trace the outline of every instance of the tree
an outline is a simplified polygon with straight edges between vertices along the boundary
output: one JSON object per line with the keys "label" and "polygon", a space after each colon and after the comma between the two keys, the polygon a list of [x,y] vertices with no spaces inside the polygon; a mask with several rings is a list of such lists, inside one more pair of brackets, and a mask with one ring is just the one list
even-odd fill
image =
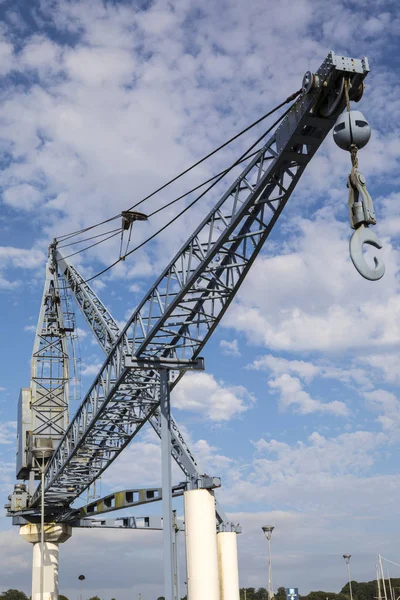
{"label": "tree", "polygon": [[94,596],[88,599],[89,600],[102,600],[97,596],[98,595]]}
{"label": "tree", "polygon": [[64,595],[59,594],[58,596],[58,600],[68,600],[68,598]]}
{"label": "tree", "polygon": [[274,596],[275,600],[286,600],[286,591],[284,587],[279,587],[276,594]]}
{"label": "tree", "polygon": [[158,597],[158,599],[156,600],[165,600],[165,598],[163,595],[162,597]]}
{"label": "tree", "polygon": [[28,599],[27,595],[23,592],[15,589],[10,589],[0,594],[0,600],[28,600]]}
{"label": "tree", "polygon": [[254,588],[241,588],[240,591],[240,600],[244,600],[245,596],[245,590],[246,592],[246,600],[256,600],[256,595],[255,597],[256,589]]}

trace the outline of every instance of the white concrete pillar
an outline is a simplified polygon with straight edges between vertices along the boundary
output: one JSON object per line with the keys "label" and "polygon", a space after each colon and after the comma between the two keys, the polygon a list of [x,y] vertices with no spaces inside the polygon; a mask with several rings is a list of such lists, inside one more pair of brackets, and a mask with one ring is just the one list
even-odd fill
{"label": "white concrete pillar", "polygon": [[52,524],[45,524],[43,556],[43,599],[41,595],[41,579],[42,551],[40,539],[40,525],[36,524],[29,524],[25,525],[20,528],[20,535],[29,542],[33,544],[32,590],[32,600],[54,600],[58,600],[58,575],[59,553],[59,544],[64,542],[71,537],[72,530],[70,526],[65,524]]}
{"label": "white concrete pillar", "polygon": [[220,600],[240,600],[239,583],[238,558],[237,549],[237,534],[234,532],[220,532],[217,534],[218,552],[219,575],[220,581]]}
{"label": "white concrete pillar", "polygon": [[188,599],[193,600],[220,600],[220,586],[219,581],[216,524],[215,502],[213,494],[203,488],[184,492],[185,529],[186,547]]}

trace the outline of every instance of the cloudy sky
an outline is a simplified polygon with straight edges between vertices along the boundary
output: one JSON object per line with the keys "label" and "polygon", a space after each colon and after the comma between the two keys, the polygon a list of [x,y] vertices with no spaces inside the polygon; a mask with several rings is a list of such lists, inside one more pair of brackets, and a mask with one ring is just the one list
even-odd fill
{"label": "cloudy sky", "polygon": [[[352,57],[369,56],[371,69],[360,108],[372,125],[372,139],[358,157],[376,208],[386,274],[380,282],[367,282],[358,275],[348,257],[347,179],[350,158],[328,137],[308,168],[237,298],[204,352],[207,372],[185,377],[174,392],[174,413],[200,465],[224,481],[219,497],[226,512],[244,527],[239,543],[241,586],[267,586],[266,545],[260,526],[273,523],[273,586],[297,586],[302,594],[314,589],[338,591],[347,579],[342,553],[350,552],[353,579],[373,580],[377,552],[398,562],[399,424],[400,261],[399,120],[400,111],[398,6],[390,0],[296,0],[138,1],[0,0],[1,133],[0,298],[2,313],[2,360],[0,370],[0,489],[4,502],[14,483],[16,405],[20,387],[29,387],[29,363],[42,289],[47,247],[51,239],[120,213],[300,88],[304,72],[317,69],[330,50]],[[105,598],[154,600],[162,591],[162,564],[159,532],[77,531],[61,550],[60,590],[72,600],[79,596],[77,575],[86,574],[85,593]],[[119,323],[123,324],[162,268],[228,185],[228,180],[152,243],[95,282],[96,289]],[[160,484],[159,444],[146,429],[104,476],[99,491]],[[31,549],[5,517],[0,517],[0,590],[15,587],[29,591]],[[262,131],[263,124],[142,207],[145,212],[153,210],[229,165]],[[79,315],[81,380],[70,406],[74,412],[104,358]],[[119,255],[117,237],[70,259],[86,277],[97,273]],[[184,206],[184,201],[134,228],[134,243],[140,243]]]}

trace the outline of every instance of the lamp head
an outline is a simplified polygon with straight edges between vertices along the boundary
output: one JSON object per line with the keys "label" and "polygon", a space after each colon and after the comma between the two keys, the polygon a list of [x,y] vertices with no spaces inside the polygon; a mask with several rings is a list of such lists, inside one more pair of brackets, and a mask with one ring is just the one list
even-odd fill
{"label": "lamp head", "polygon": [[344,554],[343,557],[346,563],[348,564],[350,560],[351,556],[350,554]]}
{"label": "lamp head", "polygon": [[268,525],[264,525],[266,526],[262,526],[262,529],[267,539],[271,539],[271,535],[273,530],[274,530],[274,526]]}

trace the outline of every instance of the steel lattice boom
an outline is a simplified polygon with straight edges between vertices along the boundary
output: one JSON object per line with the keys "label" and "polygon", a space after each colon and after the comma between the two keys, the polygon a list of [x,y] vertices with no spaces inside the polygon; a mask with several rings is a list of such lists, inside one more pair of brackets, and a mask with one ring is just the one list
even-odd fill
{"label": "steel lattice boom", "polygon": [[[109,311],[88,284],[81,276],[78,271],[57,253],[56,257],[59,269],[68,285],[88,323],[107,356],[111,351],[121,333],[118,325]],[[187,478],[192,480],[199,477],[198,466],[175,421],[171,419],[172,436],[171,445],[172,456]],[[158,409],[149,417],[149,422],[157,434],[161,439],[161,427],[159,410]],[[131,385],[131,396],[136,394],[136,386]]]}
{"label": "steel lattice boom", "polygon": [[[105,470],[156,411],[159,403],[159,372],[149,369],[154,359],[193,359],[197,357],[230,304],[271,231],[306,167],[323,141],[344,106],[342,99],[336,99],[337,79],[344,76],[351,80],[351,87],[356,91],[368,71],[367,61],[337,57],[331,53],[271,138],[239,176],[165,269],[131,317],[110,352],[48,465],[45,477],[45,504],[69,504]],[[40,492],[38,488],[32,499],[31,506],[38,504]],[[146,368],[138,370],[135,358],[146,362]],[[180,375],[172,383],[171,388],[180,380]]]}

